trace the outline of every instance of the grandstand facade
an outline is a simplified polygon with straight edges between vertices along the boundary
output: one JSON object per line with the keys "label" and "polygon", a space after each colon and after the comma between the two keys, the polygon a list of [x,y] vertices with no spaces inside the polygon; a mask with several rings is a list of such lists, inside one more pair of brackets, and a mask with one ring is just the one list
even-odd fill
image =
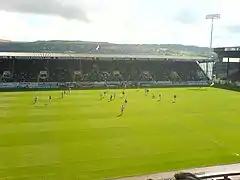
{"label": "grandstand facade", "polygon": [[217,62],[216,63],[214,67],[214,74],[215,74],[217,79],[235,82],[240,82],[240,48],[238,47],[225,47],[221,48],[215,48],[214,50],[218,55],[218,57],[219,61]]}
{"label": "grandstand facade", "polygon": [[0,53],[0,66],[1,82],[3,87],[9,86],[9,87],[22,85],[24,87],[28,83],[27,87],[32,86],[36,86],[42,83],[48,84],[51,83],[56,83],[50,87],[56,87],[60,84],[67,83],[76,84],[73,86],[92,86],[92,82],[97,86],[105,86],[108,84],[114,86],[122,84],[126,84],[132,86],[154,86],[178,84],[193,85],[205,85],[209,82],[207,76],[197,63],[197,59],[190,59],[176,58],[174,59],[162,58],[155,56],[135,56],[111,55],[113,56],[99,55],[95,56],[90,54],[84,55],[77,55],[55,54],[48,55],[44,54],[30,54],[22,53],[8,54]]}

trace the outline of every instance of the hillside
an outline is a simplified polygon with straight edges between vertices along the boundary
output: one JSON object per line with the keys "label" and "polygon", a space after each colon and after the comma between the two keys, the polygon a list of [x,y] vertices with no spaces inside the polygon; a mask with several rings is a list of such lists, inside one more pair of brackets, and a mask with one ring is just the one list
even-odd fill
{"label": "hillside", "polygon": [[209,57],[209,48],[205,47],[189,46],[178,44],[123,44],[116,44],[104,42],[98,42],[76,41],[61,41],[55,40],[57,41],[47,41],[25,42],[20,42],[0,41],[0,52],[37,52],[72,53],[78,53],[111,54],[130,54],[159,55],[182,56],[196,56]]}
{"label": "hillside", "polygon": [[11,42],[11,41],[3,39],[0,39],[0,43],[6,43]]}

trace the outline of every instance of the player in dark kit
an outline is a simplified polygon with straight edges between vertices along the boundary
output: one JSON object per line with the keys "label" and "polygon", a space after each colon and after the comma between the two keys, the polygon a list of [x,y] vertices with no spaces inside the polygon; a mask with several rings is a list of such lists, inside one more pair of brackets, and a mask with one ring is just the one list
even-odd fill
{"label": "player in dark kit", "polygon": [[174,94],[173,99],[173,103],[176,103],[177,96]]}
{"label": "player in dark kit", "polygon": [[124,102],[125,102],[126,105],[128,102],[126,98]]}
{"label": "player in dark kit", "polygon": [[162,97],[162,95],[163,94],[159,93],[159,100],[157,101],[161,101]]}
{"label": "player in dark kit", "polygon": [[122,92],[123,97],[125,97],[125,91]]}
{"label": "player in dark kit", "polygon": [[52,100],[52,96],[49,96],[49,102],[53,101]]}
{"label": "player in dark kit", "polygon": [[113,95],[111,95],[109,101],[113,101]]}
{"label": "player in dark kit", "polygon": [[152,99],[155,99],[155,94],[153,92],[152,97]]}

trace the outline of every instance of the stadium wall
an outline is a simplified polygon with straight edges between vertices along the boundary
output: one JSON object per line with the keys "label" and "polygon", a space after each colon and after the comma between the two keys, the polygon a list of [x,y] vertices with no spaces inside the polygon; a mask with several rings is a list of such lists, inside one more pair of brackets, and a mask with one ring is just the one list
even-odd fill
{"label": "stadium wall", "polygon": [[20,90],[43,89],[60,89],[69,87],[79,89],[86,89],[93,88],[91,89],[98,88],[120,88],[125,86],[129,88],[134,87],[171,87],[192,86],[205,86],[209,85],[209,81],[189,81],[181,82],[161,81],[150,81],[130,82],[131,81],[126,82],[113,81],[109,82],[68,82],[64,83],[54,82],[18,82],[0,83],[0,90],[5,90],[9,89],[16,90],[16,89]]}
{"label": "stadium wall", "polygon": [[214,87],[223,89],[237,91],[239,92],[240,90],[240,82],[234,82],[222,80],[220,81],[215,81]]}

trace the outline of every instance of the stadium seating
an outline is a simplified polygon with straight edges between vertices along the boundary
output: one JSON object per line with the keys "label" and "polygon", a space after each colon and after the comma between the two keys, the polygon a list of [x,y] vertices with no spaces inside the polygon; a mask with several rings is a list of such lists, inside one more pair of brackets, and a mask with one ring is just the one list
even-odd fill
{"label": "stadium seating", "polygon": [[66,82],[81,81],[85,82],[112,81],[173,81],[177,82],[186,81],[196,81],[207,80],[206,76],[197,63],[193,61],[156,60],[139,60],[135,59],[125,60],[112,60],[86,59],[82,60],[68,59],[19,59],[16,58],[12,59],[0,59],[1,67],[0,65],[1,82]]}
{"label": "stadium seating", "polygon": [[[217,76],[215,77],[222,80],[239,81],[240,81],[240,63],[236,63],[230,62],[229,64],[225,62],[219,62],[215,64],[214,69],[214,74]],[[227,70],[228,68],[228,72],[227,74]]]}
{"label": "stadium seating", "polygon": [[240,71],[237,71],[237,72],[230,75],[229,78],[230,80],[235,82],[238,81],[239,83],[240,79]]}

